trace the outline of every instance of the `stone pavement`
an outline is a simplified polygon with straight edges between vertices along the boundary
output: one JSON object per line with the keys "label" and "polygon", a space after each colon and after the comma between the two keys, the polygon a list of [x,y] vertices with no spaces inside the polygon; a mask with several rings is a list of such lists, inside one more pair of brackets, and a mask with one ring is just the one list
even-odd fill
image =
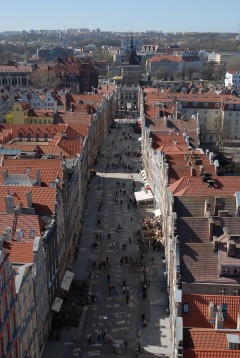
{"label": "stone pavement", "polygon": [[[131,201],[134,197],[133,190],[139,190],[142,186],[141,177],[138,171],[141,167],[141,162],[137,157],[133,157],[123,154],[122,159],[115,155],[125,150],[131,152],[138,149],[138,135],[133,133],[133,128],[129,125],[129,121],[120,120],[117,124],[118,129],[112,129],[104,144],[96,166],[97,174],[91,181],[87,195],[87,200],[83,218],[83,222],[79,254],[72,269],[75,274],[74,279],[89,280],[89,296],[88,305],[84,307],[79,326],[62,328],[59,341],[48,341],[42,357],[46,358],[65,357],[111,357],[115,355],[120,355],[124,357],[171,357],[171,347],[170,328],[168,312],[168,298],[166,287],[165,267],[161,259],[162,253],[150,251],[147,255],[153,259],[153,263],[147,267],[146,277],[149,284],[146,300],[142,298],[142,289],[144,278],[144,274],[141,268],[133,268],[130,262],[130,256],[135,260],[139,260],[139,246],[136,234],[137,230],[141,228],[141,220],[139,212]],[[143,328],[141,316],[144,312],[147,320],[147,326]],[[105,337],[97,335],[99,331],[106,331]],[[121,233],[116,230],[118,223],[122,228]],[[129,299],[127,304],[126,290],[129,290]],[[127,284],[123,293],[123,283],[124,279]],[[118,166],[124,160],[124,166]],[[127,348],[124,343],[126,339],[128,343]],[[115,341],[115,350],[111,345]],[[91,340],[86,339],[91,334]],[[108,256],[108,265],[105,261]],[[123,263],[120,257],[124,257]]]}

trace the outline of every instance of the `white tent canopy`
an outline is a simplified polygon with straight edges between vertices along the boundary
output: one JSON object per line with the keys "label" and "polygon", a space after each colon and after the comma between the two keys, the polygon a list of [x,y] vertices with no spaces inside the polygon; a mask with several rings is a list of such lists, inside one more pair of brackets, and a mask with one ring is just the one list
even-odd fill
{"label": "white tent canopy", "polygon": [[136,201],[138,202],[143,201],[148,201],[153,200],[153,196],[151,192],[149,191],[141,190],[143,191],[139,191],[134,193]]}
{"label": "white tent canopy", "polygon": [[56,297],[53,304],[51,309],[57,312],[59,312],[61,308],[63,301],[64,300],[58,297]]}
{"label": "white tent canopy", "polygon": [[66,270],[64,274],[64,276],[61,283],[61,288],[67,291],[69,291],[70,286],[74,276],[74,273],[70,271]]}
{"label": "white tent canopy", "polygon": [[154,209],[154,213],[155,217],[157,217],[161,216],[161,210],[160,209],[156,209],[155,211]]}

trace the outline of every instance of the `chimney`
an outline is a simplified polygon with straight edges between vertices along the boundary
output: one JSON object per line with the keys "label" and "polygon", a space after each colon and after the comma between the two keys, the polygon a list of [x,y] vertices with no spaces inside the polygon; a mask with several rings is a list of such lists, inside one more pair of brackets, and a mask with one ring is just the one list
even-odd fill
{"label": "chimney", "polygon": [[8,172],[9,171],[5,170],[2,172],[4,184],[6,184],[8,177]]}
{"label": "chimney", "polygon": [[10,192],[5,198],[5,202],[6,210],[7,213],[14,213],[14,198],[12,194],[11,196]]}
{"label": "chimney", "polygon": [[215,309],[214,304],[213,302],[209,302],[208,309],[208,316],[209,320],[214,320],[215,318]]}
{"label": "chimney", "polygon": [[194,166],[191,166],[191,176],[196,176],[196,171]]}
{"label": "chimney", "polygon": [[218,239],[215,235],[213,238],[214,252],[218,252]]}
{"label": "chimney", "polygon": [[207,217],[207,213],[211,212],[210,211],[210,204],[207,199],[206,201],[205,199],[204,208],[204,217]]}
{"label": "chimney", "polygon": [[215,330],[222,329],[224,328],[224,319],[222,311],[221,306],[218,306],[218,311],[216,312],[215,323]]}
{"label": "chimney", "polygon": [[219,210],[218,212],[218,216],[221,217],[228,217],[229,215],[229,211],[227,210]]}
{"label": "chimney", "polygon": [[30,191],[28,192],[27,193],[27,202],[28,208],[31,208],[32,206],[32,192]]}
{"label": "chimney", "polygon": [[211,216],[209,217],[208,218],[209,235],[209,241],[212,242],[213,238],[213,231],[214,221]]}
{"label": "chimney", "polygon": [[164,116],[164,123],[167,128],[168,126],[168,120],[166,116]]}
{"label": "chimney", "polygon": [[237,316],[237,330],[240,330],[240,311]]}
{"label": "chimney", "polygon": [[37,169],[36,173],[36,177],[37,185],[40,186],[41,186],[41,180],[40,169]]}
{"label": "chimney", "polygon": [[228,240],[227,243],[227,256],[230,257],[235,257],[236,255],[236,245],[234,241],[232,240]]}
{"label": "chimney", "polygon": [[201,175],[202,177],[204,170],[204,169],[203,165],[200,165],[199,170],[199,175]]}

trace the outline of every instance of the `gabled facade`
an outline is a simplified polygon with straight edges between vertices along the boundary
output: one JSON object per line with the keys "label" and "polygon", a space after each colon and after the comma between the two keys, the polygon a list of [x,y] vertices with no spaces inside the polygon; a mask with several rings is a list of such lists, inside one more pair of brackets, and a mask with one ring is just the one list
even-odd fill
{"label": "gabled facade", "polygon": [[0,299],[0,356],[4,358],[12,357],[20,358],[18,331],[17,301],[15,285],[15,273],[9,260],[9,251],[3,248],[3,239],[1,235],[0,242],[1,247],[0,254],[0,291],[1,289]]}

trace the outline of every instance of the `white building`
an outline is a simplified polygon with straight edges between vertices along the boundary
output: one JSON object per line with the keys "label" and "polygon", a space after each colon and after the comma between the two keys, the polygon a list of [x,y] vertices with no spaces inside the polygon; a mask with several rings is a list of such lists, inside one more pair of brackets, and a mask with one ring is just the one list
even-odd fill
{"label": "white building", "polygon": [[228,87],[230,85],[235,87],[239,87],[240,85],[240,73],[236,71],[235,72],[233,71],[227,71],[226,75],[225,76],[225,87]]}

